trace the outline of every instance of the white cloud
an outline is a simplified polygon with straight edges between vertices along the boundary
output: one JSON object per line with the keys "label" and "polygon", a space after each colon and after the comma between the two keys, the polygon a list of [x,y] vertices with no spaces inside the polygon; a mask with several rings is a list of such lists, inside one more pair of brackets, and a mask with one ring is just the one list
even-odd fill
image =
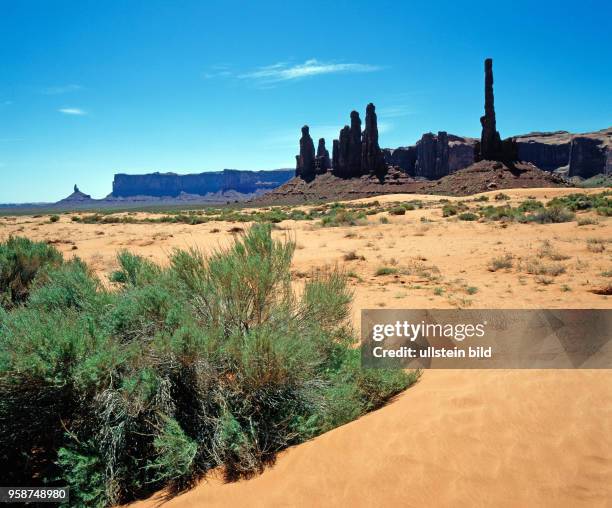
{"label": "white cloud", "polygon": [[82,89],[81,85],[71,84],[66,85],[49,87],[42,90],[43,95],[59,95],[77,91]]}
{"label": "white cloud", "polygon": [[395,118],[402,117],[410,115],[415,113],[407,106],[403,105],[399,105],[395,106],[384,107],[379,109],[377,107],[377,116],[384,118]]}
{"label": "white cloud", "polygon": [[315,59],[311,59],[301,64],[290,65],[283,62],[277,63],[269,66],[261,67],[253,71],[238,75],[239,78],[253,80],[260,82],[271,83],[295,80],[319,75],[343,73],[361,73],[379,71],[380,67],[375,65],[355,63],[342,63],[322,62]]}
{"label": "white cloud", "polygon": [[60,108],[58,111],[63,114],[77,116],[82,116],[87,114],[87,112],[81,109],[77,108]]}

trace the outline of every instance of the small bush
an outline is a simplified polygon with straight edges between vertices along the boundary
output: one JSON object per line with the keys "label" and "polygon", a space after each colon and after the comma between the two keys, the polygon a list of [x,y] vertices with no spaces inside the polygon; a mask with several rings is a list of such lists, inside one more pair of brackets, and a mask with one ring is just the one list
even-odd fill
{"label": "small bush", "polygon": [[529,219],[530,221],[542,224],[553,223],[561,223],[573,221],[576,215],[568,209],[558,206],[553,206],[553,207],[542,209],[533,214]]}
{"label": "small bush", "polygon": [[596,218],[586,217],[581,217],[577,219],[577,225],[579,226],[596,225],[599,223]]}
{"label": "small bush", "polygon": [[54,247],[42,242],[35,242],[22,237],[10,237],[7,241],[0,243],[0,306],[9,308],[26,301],[29,295],[31,286],[36,279],[44,279],[48,269],[61,265],[63,260],[61,254]]}
{"label": "small bush", "polygon": [[513,256],[509,253],[508,253],[501,257],[494,258],[489,262],[488,269],[493,272],[503,269],[508,269],[512,268],[513,264]]}
{"label": "small bush", "polygon": [[525,267],[526,272],[536,275],[542,275],[557,276],[565,273],[566,269],[562,264],[558,263],[546,263],[541,260],[538,259],[529,261]]}
{"label": "small bush", "polygon": [[347,261],[352,261],[359,260],[364,261],[365,257],[361,255],[358,255],[355,251],[351,251],[344,255],[344,260]]}
{"label": "small bush", "polygon": [[52,223],[58,222],[60,220],[60,216],[58,215],[52,215],[49,217],[49,221]]}
{"label": "small bush", "polygon": [[470,212],[464,212],[458,215],[458,219],[464,221],[474,221],[478,220],[478,215],[475,214]]}
{"label": "small bush", "polygon": [[494,198],[497,201],[508,200],[512,199],[507,194],[503,193],[500,192],[495,195]]}
{"label": "small bush", "polygon": [[389,214],[392,215],[405,215],[406,211],[406,209],[402,206],[398,206],[393,208],[392,207],[389,211]]}
{"label": "small bush", "polygon": [[381,276],[392,275],[398,273],[398,269],[393,267],[381,267],[376,270],[375,275],[376,276]]}

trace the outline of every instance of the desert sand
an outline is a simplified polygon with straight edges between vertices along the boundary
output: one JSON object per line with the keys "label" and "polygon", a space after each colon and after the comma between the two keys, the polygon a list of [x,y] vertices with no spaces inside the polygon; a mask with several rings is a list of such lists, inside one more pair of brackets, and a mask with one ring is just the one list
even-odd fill
{"label": "desert sand", "polygon": [[[253,479],[227,484],[213,477],[167,503],[168,507],[233,506],[612,506],[612,371],[492,371],[425,371],[419,382],[386,407],[279,455],[277,463]],[[610,308],[610,297],[592,292],[610,285],[612,238],[610,220],[588,212],[578,216],[594,218],[593,224],[579,226],[576,221],[548,225],[489,222],[465,222],[442,216],[440,203],[388,218],[389,224],[381,224],[379,215],[370,216],[365,224],[351,227],[321,228],[316,221],[282,221],[273,235],[294,237],[297,247],[292,269],[300,282],[324,267],[339,266],[348,273],[354,293],[353,322],[358,331],[361,308]],[[84,224],[72,222],[69,214],[50,224],[47,217],[0,217],[0,241],[14,233],[54,243],[67,257],[78,255],[88,262],[108,285],[108,274],[116,267],[115,254],[123,247],[163,264],[174,247],[197,246],[207,252],[231,243],[231,227],[248,225],[214,222],[193,226],[182,224]],[[515,205],[529,196],[544,200],[577,190],[551,188],[506,190]],[[564,272],[553,276],[536,276],[528,268],[535,260],[563,266]],[[363,200],[390,202],[417,199],[436,204],[438,196],[391,195]],[[490,271],[491,259],[511,255],[513,267]],[[162,500],[161,494],[133,506],[154,506]],[[398,273],[375,275],[380,267],[393,267]],[[357,259],[347,261],[344,256],[354,252]]]}

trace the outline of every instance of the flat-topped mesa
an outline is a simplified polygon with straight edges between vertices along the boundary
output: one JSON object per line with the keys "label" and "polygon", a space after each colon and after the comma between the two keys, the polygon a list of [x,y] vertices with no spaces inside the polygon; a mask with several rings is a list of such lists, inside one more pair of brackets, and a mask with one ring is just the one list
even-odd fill
{"label": "flat-topped mesa", "polygon": [[375,107],[373,103],[369,103],[366,108],[365,126],[362,137],[362,148],[361,173],[369,173],[381,175],[385,173],[387,169],[383,154],[379,146],[378,139],[377,116],[375,112]]}
{"label": "flat-topped mesa", "polygon": [[305,125],[301,128],[302,135],[300,142],[300,154],[296,158],[296,176],[306,179],[312,179],[315,175],[315,150],[313,141],[309,133],[309,127]]}
{"label": "flat-topped mesa", "polygon": [[326,149],[325,142],[325,138],[320,138],[318,143],[317,152],[315,159],[315,174],[324,174],[331,166],[329,155],[329,151]]}
{"label": "flat-topped mesa", "polygon": [[485,78],[485,114],[480,119],[482,127],[479,156],[480,159],[491,160],[502,160],[503,154],[501,139],[499,133],[496,129],[496,119],[494,105],[492,59],[488,58],[484,60]]}

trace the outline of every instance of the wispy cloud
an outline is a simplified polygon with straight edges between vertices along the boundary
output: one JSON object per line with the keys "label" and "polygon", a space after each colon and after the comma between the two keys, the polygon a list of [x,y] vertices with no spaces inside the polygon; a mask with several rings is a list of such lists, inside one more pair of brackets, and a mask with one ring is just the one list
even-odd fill
{"label": "wispy cloud", "polygon": [[74,108],[71,107],[67,108],[61,108],[57,111],[63,114],[77,116],[83,116],[87,114],[87,112],[79,108]]}
{"label": "wispy cloud", "polygon": [[413,110],[407,106],[403,105],[398,105],[394,106],[377,108],[377,115],[381,118],[397,118],[406,116],[414,114]]}
{"label": "wispy cloud", "polygon": [[44,88],[41,93],[45,95],[58,95],[65,94],[77,91],[82,89],[82,86],[74,84],[69,84],[67,85],[57,86]]}
{"label": "wispy cloud", "polygon": [[254,80],[258,82],[271,83],[296,80],[326,74],[351,73],[362,73],[379,71],[381,67],[369,64],[355,63],[345,63],[323,62],[316,59],[310,59],[301,64],[288,65],[288,63],[282,62],[260,68],[238,75],[240,79]]}

